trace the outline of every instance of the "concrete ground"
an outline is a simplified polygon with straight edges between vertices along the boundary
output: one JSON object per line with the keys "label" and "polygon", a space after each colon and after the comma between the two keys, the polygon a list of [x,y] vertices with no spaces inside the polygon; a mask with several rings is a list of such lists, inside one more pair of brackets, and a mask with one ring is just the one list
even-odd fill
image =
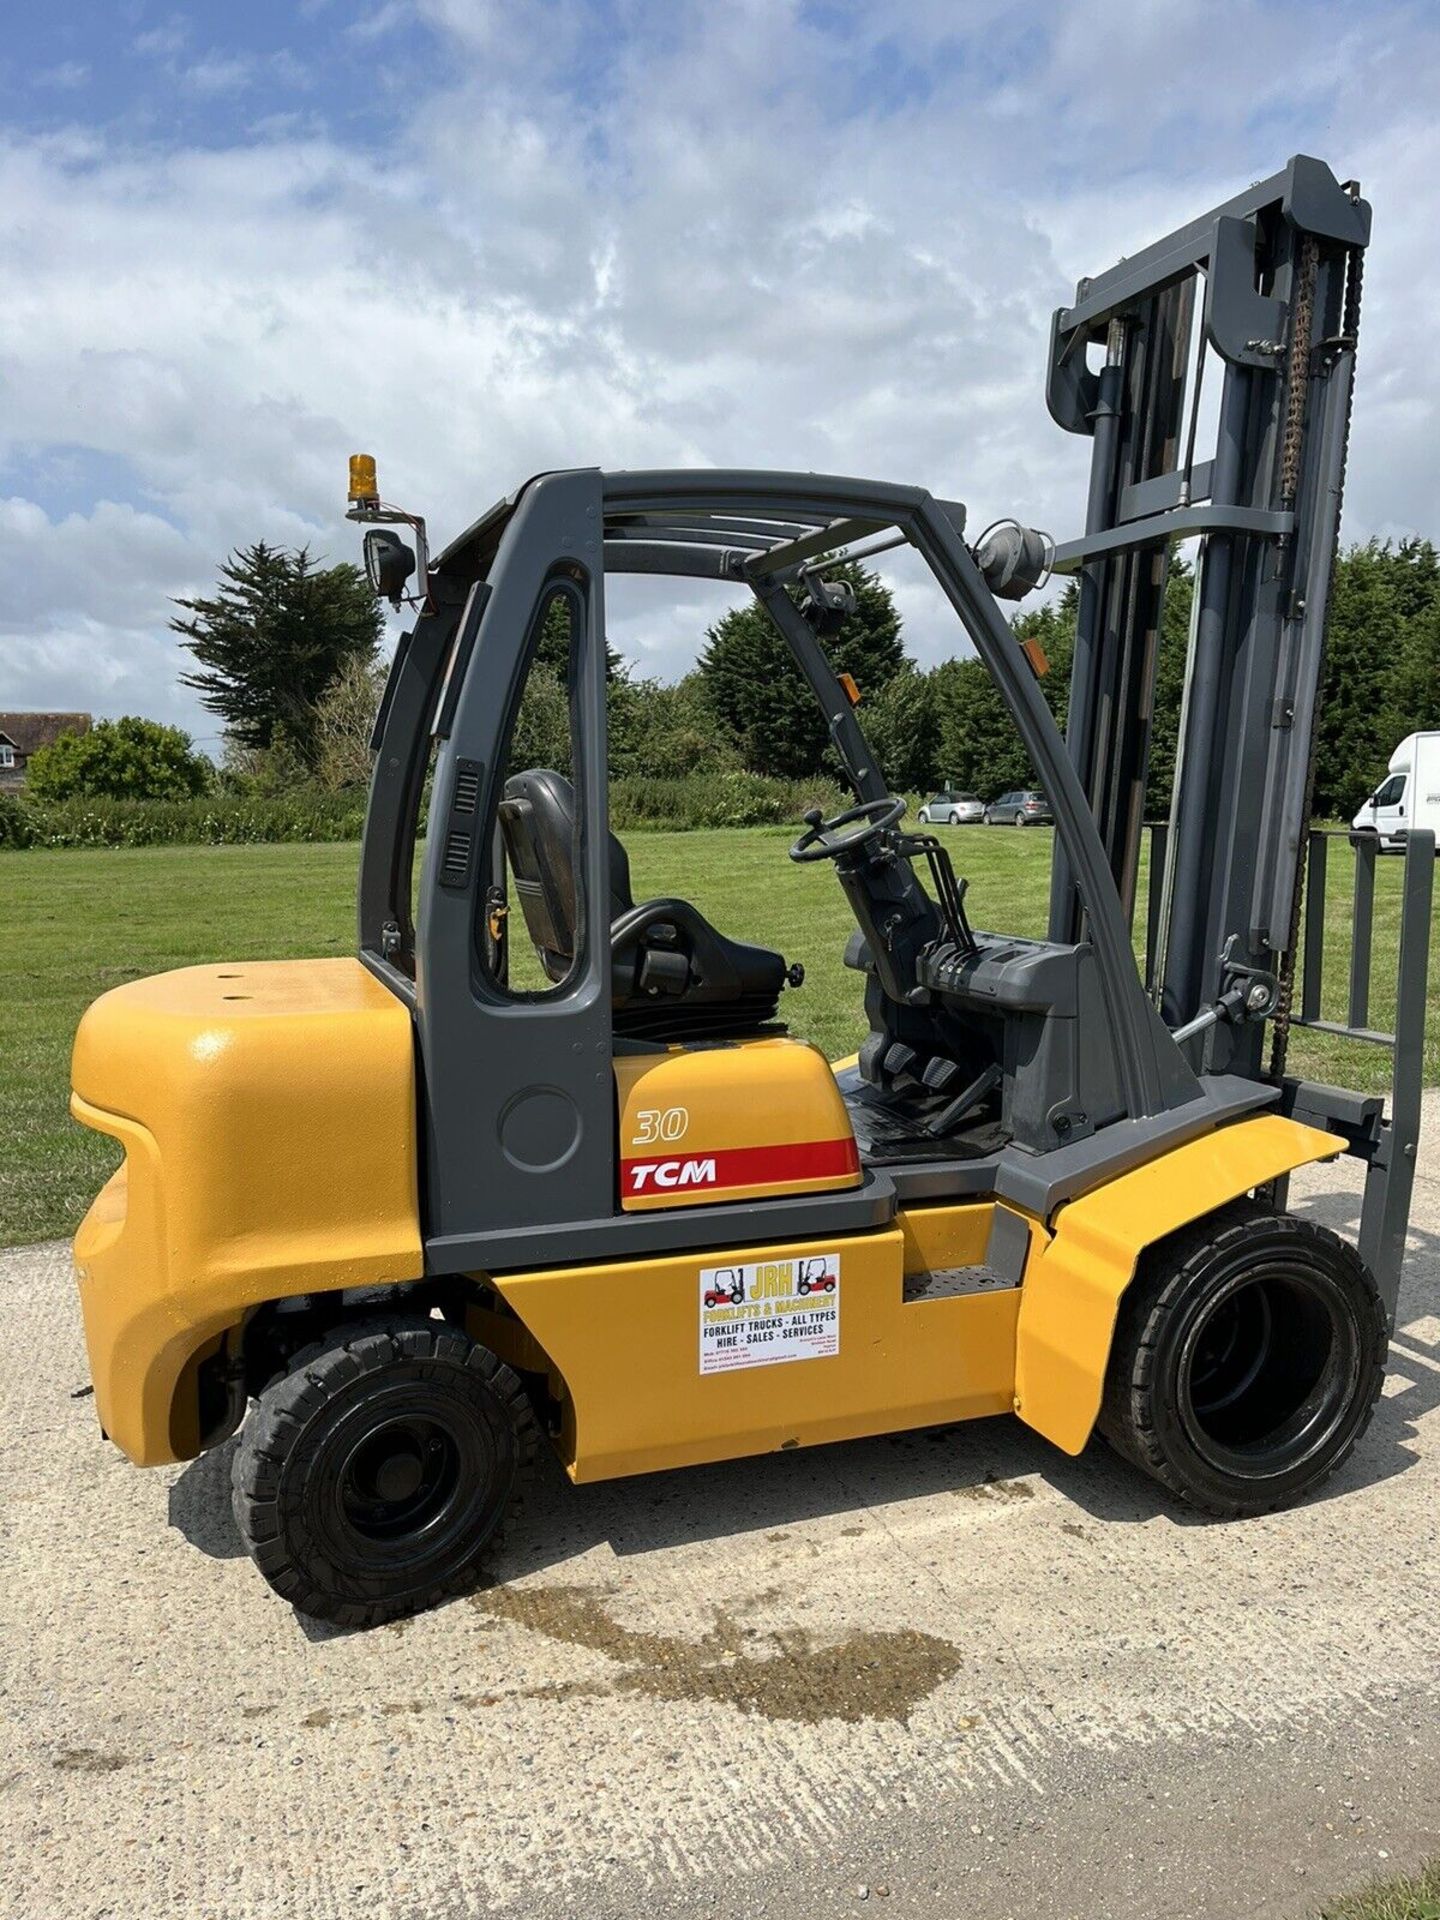
{"label": "concrete ground", "polygon": [[[1338,1479],[1301,1511],[1228,1527],[1189,1521],[1099,1446],[1072,1462],[1009,1419],[576,1490],[554,1472],[482,1594],[406,1624],[363,1635],[318,1628],[276,1601],[241,1555],[227,1503],[229,1449],[183,1469],[141,1474],[99,1441],[63,1247],[0,1255],[0,1913],[26,1920],[225,1916],[449,1920],[449,1916],[822,1915],[876,1903],[893,1916],[1301,1916],[1331,1893],[1440,1851],[1440,1108],[1433,1095],[1393,1371],[1371,1434]],[[1345,1229],[1359,1200],[1344,1171],[1307,1178],[1298,1209]]]}

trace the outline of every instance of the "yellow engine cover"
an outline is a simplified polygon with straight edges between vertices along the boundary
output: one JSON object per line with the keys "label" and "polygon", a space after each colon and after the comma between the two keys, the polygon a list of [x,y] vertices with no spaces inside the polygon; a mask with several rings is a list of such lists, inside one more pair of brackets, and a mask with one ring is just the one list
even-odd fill
{"label": "yellow engine cover", "polygon": [[671,1049],[662,1054],[622,1056],[614,1061],[620,1122],[620,1203],[625,1210],[644,1210],[852,1188],[862,1179],[857,1147],[844,1102],[829,1064],[818,1049],[785,1036],[733,1044]]}
{"label": "yellow engine cover", "polygon": [[417,1200],[415,1090],[412,1029],[409,1011],[353,958],[193,967],[125,984],[98,999],[83,1017],[74,1048],[72,1112],[79,1121],[122,1142],[127,1159],[91,1208],[75,1239],[75,1259],[97,1408],[108,1435],[138,1464],[155,1464],[194,1453],[199,1439],[175,1392],[182,1373],[202,1347],[258,1302],[298,1293],[411,1280],[423,1271]]}

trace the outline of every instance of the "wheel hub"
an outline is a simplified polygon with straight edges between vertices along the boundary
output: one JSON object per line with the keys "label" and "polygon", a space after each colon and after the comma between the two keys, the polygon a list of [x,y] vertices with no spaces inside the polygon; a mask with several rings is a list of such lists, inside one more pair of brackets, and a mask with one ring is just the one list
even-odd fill
{"label": "wheel hub", "polygon": [[410,1499],[420,1487],[423,1473],[423,1462],[411,1452],[393,1454],[379,1463],[375,1475],[376,1490],[385,1502]]}
{"label": "wheel hub", "polygon": [[454,1436],[440,1421],[414,1413],[381,1422],[360,1437],[350,1449],[341,1469],[341,1503],[344,1516],[352,1530],[371,1540],[396,1540],[420,1533],[438,1519],[452,1499],[459,1476],[459,1455]]}

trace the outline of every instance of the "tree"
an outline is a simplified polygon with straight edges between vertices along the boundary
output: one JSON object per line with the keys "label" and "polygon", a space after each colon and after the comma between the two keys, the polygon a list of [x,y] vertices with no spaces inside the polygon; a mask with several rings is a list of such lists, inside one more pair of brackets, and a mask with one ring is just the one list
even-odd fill
{"label": "tree", "polygon": [[[1408,540],[1395,547],[1378,541],[1352,546],[1337,557],[1330,607],[1316,756],[1314,810],[1317,817],[1349,817],[1383,774],[1393,748],[1407,733],[1440,725],[1440,556],[1430,541]],[[1146,812],[1151,819],[1169,815],[1195,582],[1194,570],[1179,553],[1172,552],[1157,652]],[[1051,673],[1042,684],[1062,727],[1065,720],[1077,598],[1072,586],[1054,608],[1020,616],[1016,630],[1039,636],[1051,658]]]}
{"label": "tree", "polygon": [[1037,642],[1045,657],[1048,670],[1040,677],[1040,685],[1060,730],[1064,732],[1067,722],[1078,598],[1077,584],[1072,579],[1066,583],[1058,601],[1040,606],[1012,616],[1011,624],[1018,640]]}
{"label": "tree", "polygon": [[308,768],[317,753],[316,712],[320,699],[347,660],[374,661],[382,630],[381,610],[360,569],[348,563],[319,568],[306,548],[291,552],[260,542],[234,552],[222,567],[215,597],[175,602],[193,617],[169,622],[204,671],[180,676],[183,684],[199,692],[206,708],[222,717],[239,746],[269,750],[284,735]]}
{"label": "tree", "polygon": [[638,776],[673,779],[695,774],[712,774],[740,767],[739,758],[729,737],[716,727],[697,675],[693,672],[674,685],[621,674],[610,682],[608,704],[609,767],[612,777]]}
{"label": "tree", "polygon": [[1394,744],[1411,732],[1440,728],[1440,596],[1417,614],[1409,623],[1394,679],[1391,729]]}
{"label": "tree", "polygon": [[[697,670],[709,709],[751,771],[786,777],[811,777],[825,766],[828,738],[825,718],[792,658],[786,644],[761,606],[754,604],[727,612],[708,632]],[[825,569],[828,579],[846,578],[855,587],[859,606],[837,634],[822,642],[834,668],[851,673],[865,698],[872,701],[907,664],[900,637],[900,624],[890,590],[864,565],[849,563]]]}
{"label": "tree", "polygon": [[[571,601],[563,594],[555,593],[546,607],[540,635],[532,661],[532,667],[541,666],[563,685],[568,683],[572,645],[573,610]],[[606,679],[612,682],[625,673],[620,658],[606,639]]]}
{"label": "tree", "polygon": [[864,731],[889,787],[896,792],[929,792],[943,777],[939,770],[940,723],[934,674],[920,672],[908,665],[885,684],[873,700],[863,699],[859,715]]}
{"label": "tree", "polygon": [[344,663],[319,700],[315,712],[315,742],[314,777],[320,786],[332,792],[368,784],[373,759],[370,742],[387,675],[385,667],[353,655]]}
{"label": "tree", "polygon": [[1152,707],[1152,725],[1145,810],[1147,819],[1168,819],[1171,811],[1195,578],[1193,570],[1178,553],[1172,552],[1164,598],[1156,660]]}
{"label": "tree", "polygon": [[1390,738],[1392,703],[1389,697],[1393,668],[1401,653],[1403,627],[1389,546],[1374,542],[1351,549],[1337,568],[1332,591],[1316,762],[1315,805],[1320,814],[1351,813],[1382,775],[1395,740]]}
{"label": "tree", "polygon": [[52,744],[36,751],[28,765],[28,790],[37,799],[58,801],[77,797],[127,799],[180,799],[200,795],[210,786],[214,773],[208,760],[194,752],[190,737],[179,729],[136,716],[98,722],[86,735],[63,734]]}
{"label": "tree", "polygon": [[1383,776],[1395,745],[1410,732],[1440,726],[1440,558],[1430,541],[1404,540],[1396,547],[1374,540],[1348,549],[1338,560],[1331,601],[1316,773],[1315,811],[1321,815],[1350,816]]}
{"label": "tree", "polygon": [[1014,721],[985,664],[976,656],[944,661],[934,672],[936,710],[938,715],[940,778],[990,801],[1007,789],[1035,785],[1035,776]]}
{"label": "tree", "polygon": [[[509,774],[537,767],[549,768],[570,778],[573,774],[571,699],[571,672],[574,649],[574,609],[568,596],[556,591],[545,606],[541,629],[529,665],[510,743],[507,765]],[[612,696],[621,663],[606,643],[606,670]]]}
{"label": "tree", "polygon": [[532,669],[526,684],[512,733],[507,767],[509,775],[535,767],[551,769],[568,777],[572,774],[572,738],[570,701],[564,684],[548,672]]}
{"label": "tree", "polygon": [[[942,728],[942,778],[957,779],[989,798],[1006,787],[1033,784],[1037,777],[994,689],[981,689],[973,674],[955,685],[944,705],[946,723]],[[1146,814],[1152,818],[1168,814],[1174,772],[1194,575],[1181,554],[1171,553],[1156,654]],[[1061,732],[1066,731],[1079,594],[1072,580],[1056,602],[1017,615],[1011,622],[1018,639],[1039,641],[1049,665],[1039,684]],[[959,704],[959,686],[976,711],[967,716]],[[978,769],[972,777],[962,777],[956,770],[957,763]]]}
{"label": "tree", "polygon": [[[934,784],[948,783],[991,800],[1007,789],[1037,785],[1037,777],[1008,708],[983,661],[973,655],[946,660],[929,675],[929,699],[934,731]],[[1039,684],[1062,733],[1066,723],[1076,607],[1076,588],[1070,582],[1058,601],[1013,615],[1010,624],[1017,641],[1037,641],[1045,657],[1046,669]]]}

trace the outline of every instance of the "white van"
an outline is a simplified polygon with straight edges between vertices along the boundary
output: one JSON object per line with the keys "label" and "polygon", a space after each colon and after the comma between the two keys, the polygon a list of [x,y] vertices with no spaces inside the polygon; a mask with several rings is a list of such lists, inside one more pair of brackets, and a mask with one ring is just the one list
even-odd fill
{"label": "white van", "polygon": [[1351,826],[1356,830],[1373,830],[1379,835],[1382,848],[1402,848],[1410,829],[1430,829],[1440,836],[1440,731],[1415,732],[1402,741],[1390,758],[1388,775],[1355,815]]}

